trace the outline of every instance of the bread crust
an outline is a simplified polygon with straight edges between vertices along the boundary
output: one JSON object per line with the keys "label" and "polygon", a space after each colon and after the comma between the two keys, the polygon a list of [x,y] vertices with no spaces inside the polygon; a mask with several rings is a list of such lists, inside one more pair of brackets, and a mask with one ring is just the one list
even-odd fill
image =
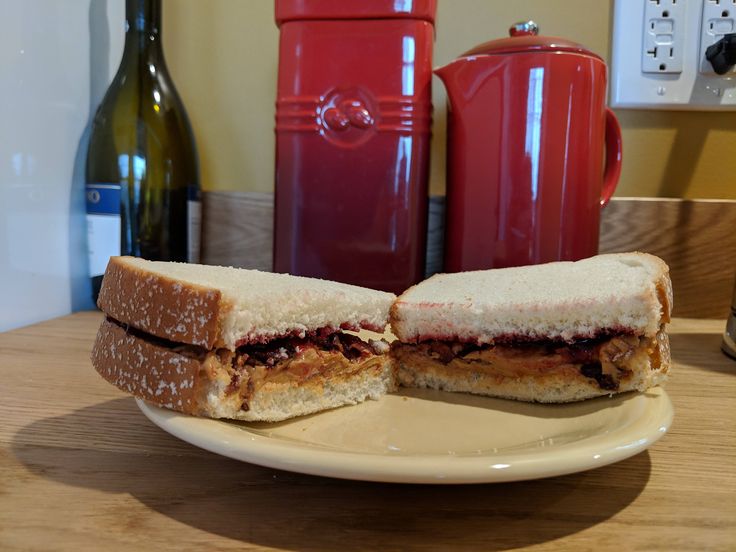
{"label": "bread crust", "polygon": [[299,384],[292,381],[267,381],[247,398],[248,409],[242,409],[243,397],[235,390],[226,391],[232,380],[233,372],[231,363],[232,353],[226,350],[214,351],[197,350],[191,347],[161,343],[127,332],[125,328],[109,320],[103,320],[92,351],[92,363],[99,374],[110,383],[138,398],[154,404],[191,415],[252,421],[277,421],[348,404],[355,404],[369,398],[376,399],[394,388],[395,382],[388,355],[376,356],[349,366],[351,370],[326,376],[319,374]]}
{"label": "bread crust", "polygon": [[201,404],[205,401],[214,369],[212,362],[204,356],[189,356],[175,350],[141,338],[129,333],[122,327],[108,320],[104,320],[100,327],[92,350],[91,359],[94,367],[103,378],[120,389],[147,401],[186,413],[196,415],[202,413]]}
{"label": "bread crust", "polygon": [[673,292],[671,280],[669,274],[669,268],[664,262],[657,258],[660,263],[660,272],[656,278],[655,286],[657,298],[660,305],[661,323],[665,324],[670,322],[672,313],[673,303]]}
{"label": "bread crust", "polygon": [[184,284],[163,275],[143,271],[127,262],[128,257],[112,257],[107,266],[97,303],[101,310],[114,319],[155,336],[176,342],[190,344],[212,349],[223,345],[220,333],[221,321],[230,307],[222,298],[219,290],[191,284]]}

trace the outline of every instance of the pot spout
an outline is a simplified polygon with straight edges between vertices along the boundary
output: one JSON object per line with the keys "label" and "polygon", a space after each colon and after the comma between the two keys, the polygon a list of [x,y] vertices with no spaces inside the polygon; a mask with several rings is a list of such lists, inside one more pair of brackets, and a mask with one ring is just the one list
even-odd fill
{"label": "pot spout", "polygon": [[442,81],[447,92],[448,100],[451,105],[456,103],[456,97],[459,91],[457,75],[462,66],[467,62],[461,58],[453,61],[441,67],[435,68],[433,71]]}

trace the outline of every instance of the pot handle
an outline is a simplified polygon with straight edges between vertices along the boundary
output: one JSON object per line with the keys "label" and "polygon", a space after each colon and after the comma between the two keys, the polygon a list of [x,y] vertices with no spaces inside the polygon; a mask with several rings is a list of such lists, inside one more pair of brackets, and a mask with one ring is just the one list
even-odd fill
{"label": "pot handle", "polygon": [[601,207],[604,207],[608,203],[616,188],[620,177],[622,160],[622,142],[621,129],[618,121],[613,111],[607,107],[606,112],[605,145],[606,143],[606,159],[603,180],[602,196],[600,200]]}

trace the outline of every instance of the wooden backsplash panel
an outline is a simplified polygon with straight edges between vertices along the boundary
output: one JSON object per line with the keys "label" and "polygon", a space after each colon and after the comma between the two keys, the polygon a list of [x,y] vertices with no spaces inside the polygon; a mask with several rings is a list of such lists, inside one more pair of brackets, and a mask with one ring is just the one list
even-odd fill
{"label": "wooden backsplash panel", "polygon": [[612,201],[605,209],[601,227],[600,252],[636,250],[652,253],[669,263],[675,298],[674,314],[681,317],[726,318],[729,312],[736,271],[736,201],[730,200],[624,199]]}
{"label": "wooden backsplash panel", "polygon": [[[675,316],[725,318],[729,309],[736,270],[736,200],[700,200],[616,198],[604,210],[602,218],[600,252],[644,251],[660,256],[670,265],[675,295]],[[206,192],[203,199],[203,263],[270,270],[272,258],[273,195],[268,193],[248,192]],[[442,270],[442,240],[444,228],[444,197],[431,197],[429,210],[427,274]]]}
{"label": "wooden backsplash panel", "polygon": [[273,227],[273,194],[254,192],[207,192],[203,194],[202,259],[203,264],[233,266],[270,271],[272,267]]}

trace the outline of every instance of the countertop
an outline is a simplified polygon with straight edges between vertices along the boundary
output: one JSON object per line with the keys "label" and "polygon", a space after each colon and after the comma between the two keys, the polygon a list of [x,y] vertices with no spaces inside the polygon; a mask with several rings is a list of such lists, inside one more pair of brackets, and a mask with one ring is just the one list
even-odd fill
{"label": "countertop", "polygon": [[676,408],[672,430],[647,451],[619,463],[578,474],[535,481],[487,485],[445,486],[376,484],[306,476],[241,463],[195,448],[163,432],[142,416],[133,399],[103,381],[92,369],[89,354],[101,314],[85,312],[0,334],[0,415],[0,550],[280,549],[285,550],[379,549],[388,550],[503,550],[521,548],[540,550],[734,550],[736,545],[736,363],[719,352],[723,320],[675,319],[670,328],[674,365],[666,388]]}

